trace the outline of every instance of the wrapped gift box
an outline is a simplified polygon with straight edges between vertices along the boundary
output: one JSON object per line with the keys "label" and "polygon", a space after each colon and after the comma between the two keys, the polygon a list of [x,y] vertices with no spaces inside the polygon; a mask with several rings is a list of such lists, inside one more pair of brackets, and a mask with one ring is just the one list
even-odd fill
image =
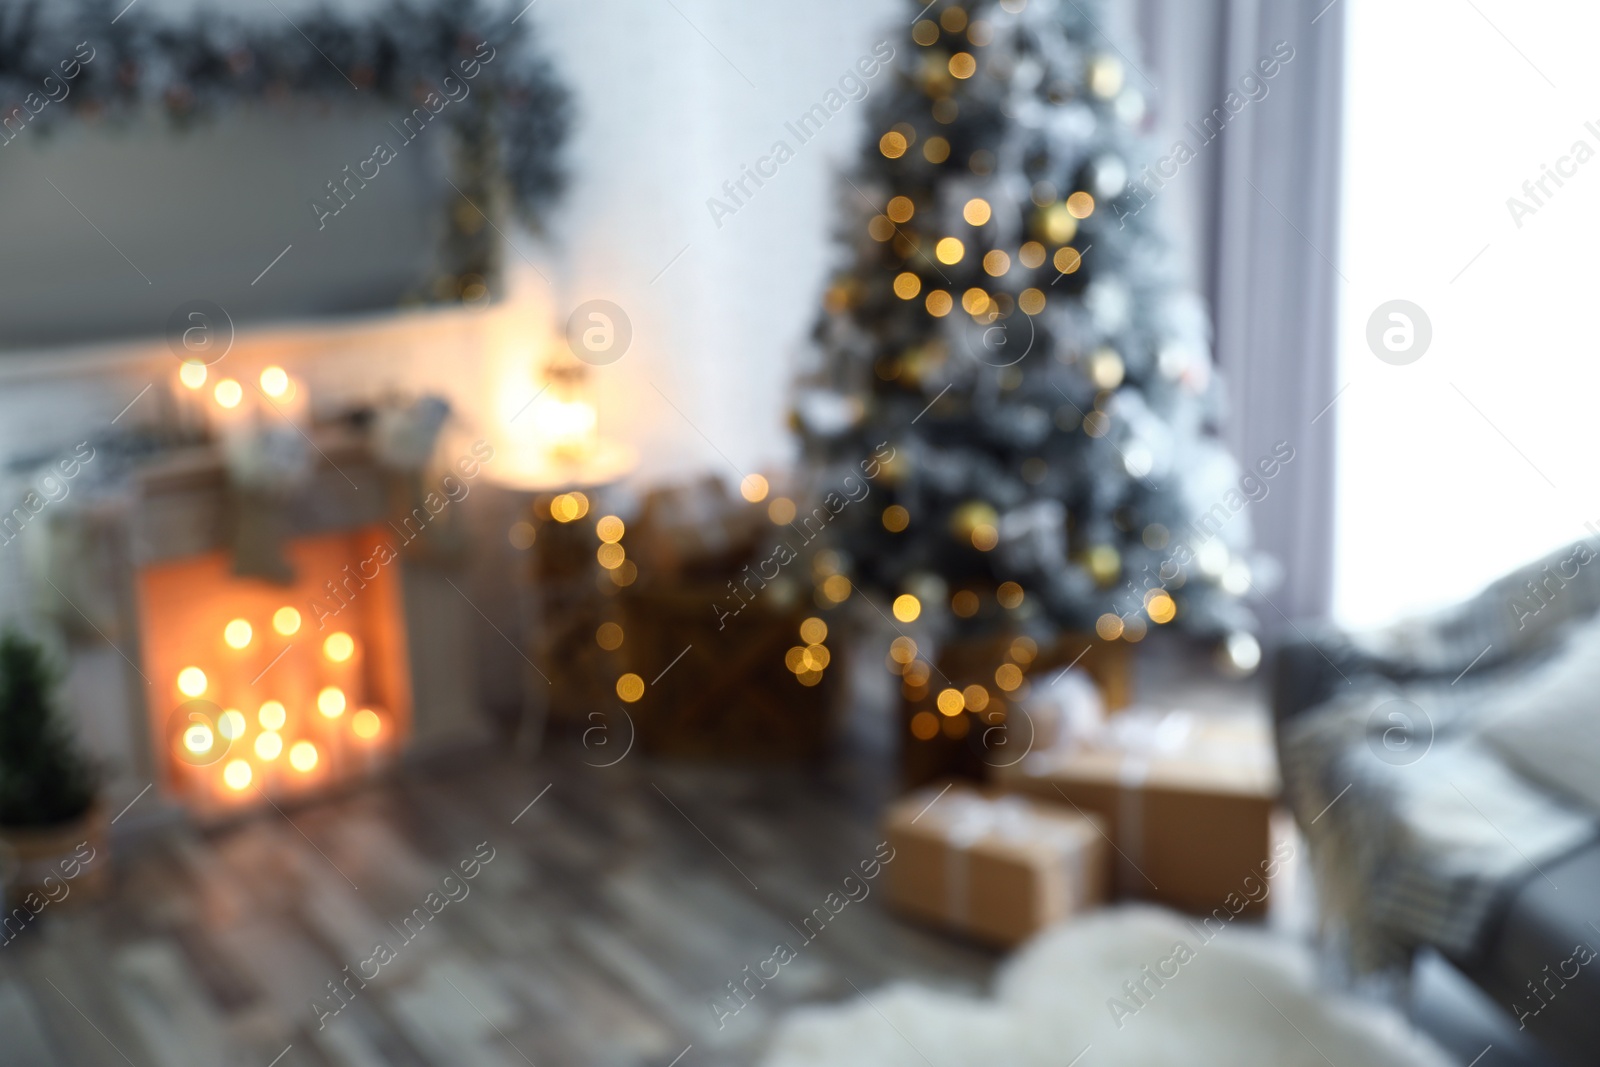
{"label": "wrapped gift box", "polygon": [[[907,789],[954,777],[982,781],[999,763],[1015,761],[1014,753],[1056,743],[1064,726],[1049,708],[1025,708],[1017,701],[1059,700],[1067,695],[1061,686],[1050,687],[1060,668],[1075,663],[1072,688],[1085,681],[1096,691],[1092,698],[1102,709],[1113,710],[1128,705],[1133,677],[1127,642],[1103,642],[1094,637],[1068,633],[1042,644],[1015,632],[949,639],[938,643],[932,676],[938,683],[918,687],[902,686],[901,782]],[[912,726],[919,712],[937,714],[936,695],[945,687],[964,689],[973,684],[984,686],[990,698],[984,710],[939,717],[941,731],[931,736],[919,735]],[[996,686],[996,667],[1012,663],[1023,671],[1027,684],[1012,694]],[[1018,656],[1019,643],[1030,649],[1026,655]]]}
{"label": "wrapped gift box", "polygon": [[[1004,788],[1059,803],[1104,820],[1116,849],[1114,883],[1118,893],[1157,901],[1192,912],[1207,912],[1244,893],[1248,878],[1259,879],[1267,868],[1271,843],[1271,815],[1281,787],[1269,727],[1264,721],[1242,716],[1200,716],[1182,712],[1130,711],[1109,721],[1106,729],[1093,743],[1031,754],[1014,766],[997,770],[996,781]],[[1265,898],[1245,903],[1245,911],[1258,912],[1265,908]]]}
{"label": "wrapped gift box", "polygon": [[1017,796],[988,796],[963,786],[953,786],[941,796],[936,787],[916,792],[893,805],[885,815],[885,833],[896,853],[887,868],[890,905],[906,915],[957,930],[979,940],[1005,947],[1017,944],[1044,927],[1102,902],[1106,897],[1109,851],[1106,838],[1094,820],[1058,805],[1039,804]]}

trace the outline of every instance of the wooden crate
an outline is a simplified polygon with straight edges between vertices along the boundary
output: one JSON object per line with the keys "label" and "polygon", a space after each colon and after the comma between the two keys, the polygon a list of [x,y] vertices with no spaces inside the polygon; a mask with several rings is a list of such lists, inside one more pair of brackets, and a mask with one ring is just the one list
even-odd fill
{"label": "wooden crate", "polygon": [[788,602],[771,588],[720,628],[714,606],[727,599],[727,580],[682,578],[673,582],[630,585],[619,598],[624,610],[626,638],[621,650],[628,669],[647,682],[643,699],[628,706],[642,748],[647,752],[680,757],[769,761],[811,761],[822,756],[830,734],[844,674],[837,641],[827,644],[833,657],[817,685],[806,686],[785,666],[785,655],[798,644],[801,622],[819,613],[800,597]]}

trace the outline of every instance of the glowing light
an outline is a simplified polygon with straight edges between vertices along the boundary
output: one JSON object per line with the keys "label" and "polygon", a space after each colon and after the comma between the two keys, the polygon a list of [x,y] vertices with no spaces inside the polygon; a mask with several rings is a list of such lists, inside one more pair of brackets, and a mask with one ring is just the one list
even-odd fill
{"label": "glowing light", "polygon": [[879,143],[880,152],[887,158],[894,159],[902,157],[908,146],[905,136],[896,131],[890,131],[881,136]]}
{"label": "glowing light", "polygon": [[596,635],[597,644],[604,650],[613,651],[620,647],[624,642],[625,635],[622,626],[614,622],[607,622],[602,624],[597,628]]}
{"label": "glowing light", "polygon": [[355,642],[349,634],[344,632],[335,632],[327,637],[323,644],[323,653],[331,662],[342,663],[347,661],[353,656],[355,649]]}
{"label": "glowing light", "polygon": [[1002,250],[994,249],[984,255],[982,262],[985,272],[992,276],[999,277],[1004,275],[1010,270],[1010,256]]}
{"label": "glowing light", "polygon": [[895,618],[901,622],[909,623],[919,617],[921,610],[921,604],[916,596],[909,594],[902,594],[894,600],[892,608]]}
{"label": "glowing light", "polygon": [[954,716],[960,714],[965,708],[965,702],[963,694],[960,690],[953,688],[945,688],[939,692],[935,702],[939,711],[946,716]]}
{"label": "glowing light", "polygon": [[266,731],[259,735],[254,744],[254,750],[257,757],[262,760],[269,762],[276,759],[282,752],[283,744],[281,735],[273,731]]}
{"label": "glowing light", "polygon": [[806,660],[806,648],[802,646],[794,646],[787,651],[785,657],[785,665],[788,670],[798,675],[807,669]]}
{"label": "glowing light", "polygon": [[769,491],[769,485],[767,479],[759,474],[751,474],[744,477],[740,485],[741,494],[748,502],[757,503],[766,499]]}
{"label": "glowing light", "polygon": [[181,693],[192,698],[197,698],[205,692],[208,686],[208,680],[204,672],[199,667],[186,667],[180,671],[177,677],[177,686]]}
{"label": "glowing light", "polygon": [[800,638],[809,645],[819,645],[826,639],[828,632],[827,624],[819,617],[809,617],[802,622],[799,629]]}
{"label": "glowing light", "polygon": [[596,525],[596,532],[599,539],[605,543],[612,544],[620,542],[625,532],[625,526],[622,520],[614,515],[607,515],[599,520]]}
{"label": "glowing light", "polygon": [[240,759],[229,762],[226,766],[223,775],[224,781],[228,787],[236,791],[240,791],[250,786],[253,779],[253,772],[249,763],[244,760]]}
{"label": "glowing light", "polygon": [[926,160],[931,163],[940,164],[948,159],[950,152],[950,146],[948,140],[940,136],[936,136],[931,138],[925,143],[923,153]]}
{"label": "glowing light", "polygon": [[1101,639],[1109,641],[1118,639],[1123,634],[1124,626],[1123,621],[1118,615],[1111,613],[1105,613],[1096,620],[1096,632]]}
{"label": "glowing light", "polygon": [[231,741],[243,736],[247,725],[244,715],[236,709],[226,709],[218,719],[218,732],[225,738]]}
{"label": "glowing light", "polygon": [[1156,591],[1148,599],[1146,605],[1147,612],[1152,621],[1158,624],[1164,624],[1172,621],[1176,613],[1176,605],[1171,596],[1162,591]]}
{"label": "glowing light", "polygon": [[804,649],[803,662],[807,670],[820,671],[827,667],[831,659],[831,655],[826,647],[820,644],[811,644]]}
{"label": "glowing light", "polygon": [[229,622],[224,629],[224,639],[227,645],[236,650],[243,649],[249,645],[253,636],[253,629],[248,621],[238,618]]}
{"label": "glowing light", "polygon": [[282,729],[286,721],[286,708],[280,701],[270,700],[262,704],[258,712],[258,721],[263,729],[273,731]]}
{"label": "glowing light", "polygon": [[943,290],[934,290],[929,293],[925,300],[925,304],[928,312],[935,317],[945,317],[953,308],[953,300],[949,293]]}
{"label": "glowing light", "polygon": [[319,756],[316,746],[308,740],[296,741],[291,747],[289,754],[289,760],[294,769],[303,773],[308,773],[316,766]]}
{"label": "glowing light", "polygon": [[913,201],[902,195],[891,198],[886,209],[886,214],[894,223],[903,223],[908,221],[913,217],[915,209]]}
{"label": "glowing light", "polygon": [[983,198],[972,198],[967,201],[963,208],[963,219],[972,226],[980,226],[985,224],[990,220],[992,213],[991,205]]}
{"label": "glowing light", "polygon": [[1022,245],[1019,251],[1018,258],[1025,267],[1036,268],[1044,262],[1045,256],[1045,247],[1038,241],[1028,241]]}
{"label": "glowing light", "polygon": [[917,656],[917,645],[913,639],[902,636],[895,639],[891,644],[889,656],[897,662],[903,664],[909,664]]}
{"label": "glowing light", "polygon": [[849,578],[843,575],[836,574],[830,576],[823,581],[821,588],[824,597],[834,603],[841,603],[851,595],[852,587]]}
{"label": "glowing light", "polygon": [[353,716],[352,729],[356,736],[368,740],[377,737],[381,730],[381,721],[377,713],[370,709],[362,709]]}
{"label": "glowing light", "polygon": [[952,610],[958,617],[969,618],[976,614],[980,606],[979,600],[976,594],[970,590],[961,590],[954,594],[951,602]]}
{"label": "glowing light", "polygon": [[985,552],[992,550],[998,543],[998,532],[995,526],[987,523],[980,523],[973,527],[970,537],[973,547],[980,551]]}
{"label": "glowing light", "polygon": [[934,44],[939,38],[940,34],[938,25],[931,20],[923,19],[914,25],[912,35],[915,42],[925,47]]}
{"label": "glowing light", "polygon": [[1039,314],[1045,307],[1046,299],[1042,291],[1036,288],[1027,288],[1018,296],[1018,307],[1026,314],[1030,316]]}
{"label": "glowing light", "polygon": [[275,366],[269,366],[260,373],[259,382],[262,391],[270,397],[275,399],[283,397],[289,390],[289,377],[282,367]]}
{"label": "glowing light", "polygon": [[966,707],[976,712],[981,712],[986,708],[990,700],[988,690],[981,685],[973,684],[962,689],[962,696]]}
{"label": "glowing light", "polygon": [[197,390],[203,386],[207,378],[207,368],[203,363],[192,361],[187,361],[182,364],[179,373],[180,382],[187,388],[191,390]]}
{"label": "glowing light", "polygon": [[183,735],[183,746],[191,753],[198,755],[208,753],[214,745],[214,737],[210,727],[204,724],[193,724],[186,729]]}
{"label": "glowing light", "polygon": [[1009,609],[1014,609],[1020,606],[1024,599],[1024,590],[1017,582],[1008,581],[1001,584],[996,591],[997,599],[1002,606]]}
{"label": "glowing light", "polygon": [[958,262],[963,258],[965,249],[962,241],[956,237],[950,236],[939,240],[935,247],[936,258],[941,262],[948,265],[952,265]]}
{"label": "glowing light", "polygon": [[[541,395],[532,402],[534,411],[529,415],[541,444],[554,456],[565,459],[580,459],[595,448],[598,414],[595,405],[582,397],[578,383],[559,383],[567,391],[560,395],[553,391]],[[582,518],[580,513],[572,518]]]}
{"label": "glowing light", "polygon": [[558,522],[567,523],[580,519],[587,514],[590,506],[587,496],[580,492],[571,492],[558,495],[550,503],[551,516]]}
{"label": "glowing light", "polygon": [[1078,219],[1083,219],[1089,217],[1095,209],[1095,202],[1092,195],[1084,191],[1078,191],[1070,195],[1066,201],[1067,209],[1072,216]]}
{"label": "glowing light", "polygon": [[997,668],[994,675],[996,684],[1001,690],[1008,692],[1014,691],[1021,685],[1023,678],[1021,669],[1017,665],[1008,663]]}
{"label": "glowing light", "polygon": [[645,689],[645,683],[639,675],[630,672],[622,675],[618,680],[615,687],[618,697],[628,703],[636,702],[643,696]]}
{"label": "glowing light", "polygon": [[1069,246],[1065,246],[1057,250],[1053,257],[1053,263],[1057,270],[1064,274],[1073,274],[1080,268],[1082,261],[1082,255],[1076,249]]}
{"label": "glowing light", "polygon": [[940,728],[939,717],[930,712],[921,710],[912,718],[910,728],[914,737],[924,741],[929,740],[938,735]]}
{"label": "glowing light", "polygon": [[898,274],[893,282],[893,290],[896,296],[903,300],[912,300],[920,293],[922,283],[920,278],[914,273],[908,271]]}
{"label": "glowing light", "polygon": [[320,712],[327,718],[337,718],[343,714],[347,706],[346,694],[337,686],[329,686],[322,689],[317,695],[317,705]]}
{"label": "glowing light", "polygon": [[243,389],[239,382],[233,379],[222,379],[215,388],[214,396],[218,404],[225,409],[232,409],[238,406],[243,398]]}
{"label": "glowing light", "polygon": [[597,559],[601,566],[607,570],[614,570],[622,565],[625,561],[625,550],[620,544],[602,543],[597,549]]}
{"label": "glowing light", "polygon": [[302,620],[300,614],[294,607],[284,606],[276,610],[272,619],[272,623],[276,632],[284,636],[291,636],[300,629]]}
{"label": "glowing light", "polygon": [[768,517],[775,524],[784,525],[793,521],[797,512],[794,501],[786,497],[776,497],[768,504]]}
{"label": "glowing light", "polygon": [[948,63],[948,70],[953,77],[964,80],[971,77],[976,71],[977,64],[975,59],[970,53],[960,52],[952,56]]}
{"label": "glowing light", "polygon": [[881,518],[882,524],[886,530],[897,533],[906,529],[909,523],[909,513],[905,507],[895,504],[884,509]]}

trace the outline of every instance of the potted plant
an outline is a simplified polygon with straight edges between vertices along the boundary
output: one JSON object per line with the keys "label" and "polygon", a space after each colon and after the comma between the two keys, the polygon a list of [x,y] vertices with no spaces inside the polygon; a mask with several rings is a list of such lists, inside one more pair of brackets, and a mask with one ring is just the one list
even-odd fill
{"label": "potted plant", "polygon": [[13,884],[7,887],[9,902],[36,914],[45,902],[63,899],[67,891],[57,887],[71,881],[80,891],[101,880],[107,830],[97,798],[96,775],[55,705],[54,692],[59,680],[42,646],[12,630],[0,635],[0,838],[13,854]]}

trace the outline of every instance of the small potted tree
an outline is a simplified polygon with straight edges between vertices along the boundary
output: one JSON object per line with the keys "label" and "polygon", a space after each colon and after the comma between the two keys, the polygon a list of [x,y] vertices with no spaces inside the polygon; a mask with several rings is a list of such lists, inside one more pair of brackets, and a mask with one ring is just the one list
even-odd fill
{"label": "small potted tree", "polygon": [[[79,890],[99,881],[105,862],[106,828],[97,799],[95,770],[82,753],[55,704],[54,691],[59,680],[42,646],[12,630],[0,636],[0,838],[13,854],[13,884],[7,887],[10,905],[25,905],[33,912],[44,905],[26,903],[30,896],[39,901],[62,899],[63,891],[52,887],[72,879]],[[101,863],[87,866],[96,857]]]}

